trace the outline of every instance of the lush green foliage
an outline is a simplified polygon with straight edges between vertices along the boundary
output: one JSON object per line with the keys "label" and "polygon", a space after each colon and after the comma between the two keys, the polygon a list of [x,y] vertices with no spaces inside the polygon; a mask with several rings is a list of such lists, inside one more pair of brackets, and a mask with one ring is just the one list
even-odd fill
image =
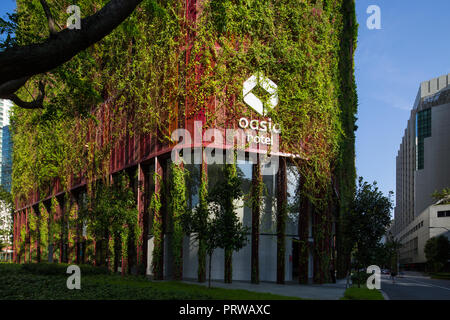
{"label": "lush green foliage", "polygon": [[450,241],[446,236],[442,235],[441,236],[430,238],[426,243],[424,248],[424,252],[429,266],[432,271],[436,272],[440,272],[450,258]]}
{"label": "lush green foliage", "polygon": [[[94,237],[99,244],[98,251],[99,257],[96,262],[100,265],[104,265],[108,262],[111,269],[114,265],[114,256],[118,254],[124,258],[128,258],[128,251],[129,239],[134,242],[134,246],[138,245],[139,236],[141,233],[138,221],[138,215],[136,202],[134,193],[130,185],[130,178],[124,173],[115,177],[113,184],[108,184],[108,182],[100,181],[96,184],[95,191],[92,196],[88,197],[87,205],[79,209],[79,213],[78,220],[80,224],[86,224],[88,233]],[[120,245],[114,245],[114,242],[120,242]],[[119,253],[117,248],[122,248]]]}
{"label": "lush green foliage", "polygon": [[[225,253],[225,282],[231,283],[232,279],[232,255],[233,251],[238,251],[244,247],[247,242],[247,238],[248,228],[243,226],[236,214],[236,201],[243,196],[241,186],[241,182],[238,176],[236,168],[236,164],[226,164],[221,166],[220,174],[223,174],[223,180],[219,179],[213,187],[211,191],[206,191],[207,179],[203,171],[201,172],[200,197],[200,202],[198,206],[187,213],[184,219],[184,227],[187,232],[192,233],[193,238],[201,248],[203,255],[209,254],[210,259],[210,268],[212,254],[216,248],[223,248]],[[205,264],[204,259],[199,256],[199,263]],[[203,280],[204,275],[199,272],[199,280]],[[211,277],[211,269],[209,274]]]}
{"label": "lush green foliage", "polygon": [[183,166],[172,163],[171,165],[170,194],[170,206],[172,225],[172,248],[174,263],[174,276],[175,280],[181,280],[182,276],[183,266],[182,261],[183,243],[185,232],[183,225],[184,215],[185,217],[187,209],[186,198],[186,188],[185,171]]}
{"label": "lush green foliage", "polygon": [[232,279],[232,255],[233,251],[238,251],[246,245],[247,239],[248,228],[243,226],[236,214],[237,207],[235,202],[242,196],[242,191],[236,169],[236,163],[231,164],[224,164],[223,169],[224,179],[223,183],[217,183],[211,191],[209,195],[212,204],[212,208],[215,218],[215,227],[217,235],[217,239],[218,247],[224,249],[225,255],[225,273],[224,278],[226,283],[231,283]]}
{"label": "lush green foliage", "polygon": [[431,278],[434,279],[450,280],[450,273],[448,272],[432,272],[434,273],[430,273]]}
{"label": "lush green foliage", "polygon": [[[152,131],[159,127],[165,139],[170,139],[169,124],[178,117],[179,107],[189,101],[187,118],[200,111],[206,114],[207,127],[220,125],[223,120],[218,117],[225,108],[232,118],[238,115],[250,115],[240,95],[243,80],[258,71],[263,72],[278,84],[280,103],[269,115],[284,128],[280,149],[297,154],[308,160],[308,165],[300,167],[304,175],[312,178],[306,180],[305,193],[315,202],[320,200],[319,194],[328,183],[343,135],[340,102],[342,94],[340,82],[340,40],[344,30],[342,9],[343,1],[261,1],[205,1],[196,25],[186,21],[183,4],[174,0],[161,2],[146,0],[139,9],[108,37],[49,74],[35,78],[47,82],[46,110],[31,111],[15,109],[14,168],[14,193],[16,197],[25,196],[33,188],[45,189],[54,177],[60,177],[66,187],[71,186],[70,173],[88,172],[90,182],[95,176],[108,171],[107,165],[111,148],[126,131],[132,134]],[[34,43],[47,37],[46,22],[37,0],[20,2],[21,14],[17,36],[19,44]],[[97,110],[108,108],[107,142],[101,145],[87,133],[101,125]],[[100,8],[104,1],[84,0],[77,2],[85,16]],[[195,41],[190,52],[186,52],[185,40],[195,31]],[[21,92],[24,99],[37,90],[33,82]],[[216,96],[215,108],[211,111],[209,104],[211,96]],[[62,24],[67,15],[61,13],[54,18]],[[236,103],[229,109],[230,98]],[[346,110],[353,118],[354,110]],[[200,69],[203,77],[197,79]],[[64,7],[66,0],[57,5]]]}
{"label": "lush green foliage", "polygon": [[387,268],[392,272],[396,272],[398,275],[398,260],[399,250],[401,247],[401,242],[391,239],[384,243],[380,243],[375,247],[373,248],[374,252],[372,259],[373,264],[378,266],[381,268]]}
{"label": "lush green foliage", "polygon": [[[66,274],[66,270],[70,264],[45,263],[28,263],[24,264],[21,264],[21,272],[34,274],[37,275],[62,275]],[[79,265],[82,275],[98,275],[109,274],[109,270],[105,267],[101,267],[89,265]]]}
{"label": "lush green foliage", "polygon": [[[161,201],[161,196],[160,192],[154,192],[152,196],[150,205],[150,209],[152,220],[152,227],[151,234],[153,235],[154,243],[154,247],[152,253],[152,272],[155,276],[156,279],[162,279],[163,275],[163,244],[163,231],[162,214],[161,210],[162,206]],[[155,181],[161,186],[162,181],[161,176],[156,173],[155,172],[154,177]]]}
{"label": "lush green foliage", "polygon": [[[95,274],[94,270],[99,268],[81,266],[81,290],[68,290],[66,286],[67,275],[66,270],[66,265],[54,268],[62,271],[58,275],[54,274],[32,273],[28,272],[19,265],[1,263],[0,268],[0,299],[15,300],[57,300],[177,300],[213,300],[256,300],[297,299],[295,298],[263,293],[259,293],[242,290],[232,290],[216,288],[209,289],[203,286],[193,285],[177,282],[152,282],[142,277],[132,276],[121,277],[116,275]],[[27,265],[27,268],[36,269],[35,265]]]}
{"label": "lush green foliage", "polygon": [[351,275],[351,280],[354,285],[358,285],[358,287],[365,286],[366,282],[369,277],[371,275],[364,271],[360,271],[358,272],[353,272]]}
{"label": "lush green foliage", "polygon": [[187,211],[183,218],[183,229],[191,236],[193,241],[197,243],[198,249],[198,281],[203,283],[206,279],[206,258],[207,254],[213,255],[212,254],[215,248],[217,248],[217,234],[214,228],[214,222],[209,213],[208,192],[207,187],[208,183],[207,176],[204,169],[200,168],[199,204],[192,209]]}
{"label": "lush green foliage", "polygon": [[435,200],[436,201],[440,201],[440,204],[450,204],[450,188],[444,188],[443,190],[434,192],[432,195],[432,196]]}
{"label": "lush green foliage", "polygon": [[[184,2],[173,0],[146,0],[129,18],[111,34],[67,63],[44,75],[36,76],[19,94],[26,101],[37,95],[37,82],[42,79],[46,84],[45,109],[31,111],[14,108],[13,123],[13,196],[25,202],[33,189],[47,195],[55,178],[59,178],[66,191],[74,184],[72,178],[83,174],[87,179],[89,194],[97,180],[109,175],[111,151],[125,136],[158,131],[160,139],[166,142],[183,117],[191,119],[200,114],[206,117],[205,127],[235,127],[235,120],[242,116],[256,117],[243,101],[242,82],[257,72],[262,72],[278,85],[279,104],[268,115],[282,127],[281,150],[303,157],[296,163],[305,180],[302,196],[310,199],[319,217],[318,237],[325,243],[332,217],[324,214],[334,192],[330,182],[337,180],[339,186],[341,215],[347,212],[353,197],[355,180],[354,151],[355,116],[357,102],[353,71],[353,54],[356,47],[356,21],[353,2],[341,0],[241,0],[203,1],[195,24],[187,18]],[[17,42],[21,45],[39,42],[48,37],[46,21],[38,0],[19,0],[20,12],[18,17]],[[85,17],[99,9],[107,0],[81,0],[76,2]],[[67,17],[64,9],[71,1],[63,0],[55,4],[54,15],[57,22],[63,25]],[[153,221],[153,233],[157,249],[162,229],[160,212],[156,209]],[[328,255],[321,254],[323,269],[328,273]],[[159,266],[161,252],[155,249],[153,264]],[[152,202],[156,208],[161,201],[156,193]]]}
{"label": "lush green foliage", "polygon": [[366,182],[360,176],[352,209],[348,214],[348,217],[346,229],[348,233],[346,235],[351,242],[354,250],[355,266],[357,270],[361,267],[365,268],[374,263],[376,259],[376,255],[381,238],[385,235],[386,229],[390,222],[390,212],[392,208],[391,192],[388,196],[384,196],[382,192],[377,188],[376,182],[370,184]]}
{"label": "lush green foliage", "polygon": [[14,47],[17,43],[16,39],[15,34],[17,27],[18,16],[17,13],[7,13],[5,19],[1,17],[0,18],[0,35],[2,35],[2,39],[6,34],[6,37],[0,41],[0,51],[2,51],[7,48]]}

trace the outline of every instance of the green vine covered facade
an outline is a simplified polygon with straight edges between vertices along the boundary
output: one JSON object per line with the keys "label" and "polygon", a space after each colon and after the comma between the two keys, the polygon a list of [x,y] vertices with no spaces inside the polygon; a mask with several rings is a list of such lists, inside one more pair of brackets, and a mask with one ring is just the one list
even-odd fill
{"label": "green vine covered facade", "polygon": [[[16,206],[14,220],[15,262],[55,261],[107,265],[113,272],[151,274],[155,279],[195,277],[204,282],[208,271],[205,244],[201,237],[194,245],[183,229],[183,215],[199,206],[207,216],[207,197],[214,184],[224,183],[223,176],[233,166],[241,183],[242,197],[233,203],[238,218],[249,227],[248,243],[241,254],[227,250],[215,253],[223,267],[215,273],[231,279],[284,282],[296,278],[301,284],[311,280],[318,283],[330,282],[335,269],[343,277],[348,269],[349,255],[345,241],[339,236],[345,226],[345,214],[355,191],[355,139],[357,102],[353,60],[356,43],[357,27],[353,0],[182,0],[145,0],[131,16],[107,37],[68,62],[44,75],[35,76],[19,94],[24,100],[37,93],[39,80],[46,84],[45,109],[38,110],[13,109],[13,194]],[[278,104],[267,114],[281,129],[278,151],[268,151],[280,159],[278,172],[272,176],[262,175],[258,163],[236,162],[234,166],[212,164],[179,165],[171,161],[171,153],[176,144],[172,137],[172,131],[182,127],[194,136],[196,123],[201,123],[200,130],[237,128],[240,118],[268,120],[247,105],[242,94],[243,83],[254,74],[264,74],[277,85]],[[48,37],[44,13],[39,10],[39,1],[18,0],[20,30],[16,33],[19,44],[36,43]],[[99,10],[107,1],[81,0],[77,2],[84,17]],[[63,9],[70,5],[69,1],[59,1],[53,8],[55,19],[62,24],[67,18]],[[247,146],[246,157],[267,151],[257,147]],[[223,271],[225,263],[233,263],[228,275]],[[205,149],[209,142],[202,141],[193,147]],[[264,92],[254,91],[266,103]]]}

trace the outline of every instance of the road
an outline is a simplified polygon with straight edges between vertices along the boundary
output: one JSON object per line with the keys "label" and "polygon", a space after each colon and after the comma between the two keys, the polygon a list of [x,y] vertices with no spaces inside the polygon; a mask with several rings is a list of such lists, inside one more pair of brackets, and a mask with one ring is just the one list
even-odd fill
{"label": "road", "polygon": [[444,280],[432,279],[418,273],[407,273],[400,278],[396,277],[394,284],[389,276],[383,275],[381,277],[381,290],[386,293],[390,300],[450,300],[450,280]]}

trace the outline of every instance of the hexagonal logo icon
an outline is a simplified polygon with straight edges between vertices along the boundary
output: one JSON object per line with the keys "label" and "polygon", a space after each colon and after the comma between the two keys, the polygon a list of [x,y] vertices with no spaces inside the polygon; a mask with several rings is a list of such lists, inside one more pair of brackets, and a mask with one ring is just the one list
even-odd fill
{"label": "hexagonal logo icon", "polygon": [[[271,80],[263,75],[262,73],[258,72],[245,81],[243,86],[243,90],[244,102],[261,115],[266,116],[269,110],[273,109],[278,103],[278,94],[277,85]],[[267,102],[265,104],[255,95],[251,91],[258,85],[271,95]]]}

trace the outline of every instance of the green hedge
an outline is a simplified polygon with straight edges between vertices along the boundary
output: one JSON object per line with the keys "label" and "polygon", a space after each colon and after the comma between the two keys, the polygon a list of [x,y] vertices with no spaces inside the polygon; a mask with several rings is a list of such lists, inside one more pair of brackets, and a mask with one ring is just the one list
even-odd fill
{"label": "green hedge", "polygon": [[352,282],[354,285],[360,283],[363,285],[365,285],[367,281],[367,280],[369,277],[371,275],[365,272],[356,272],[351,275],[351,278]]}
{"label": "green hedge", "polygon": [[366,286],[359,288],[358,287],[354,287],[348,288],[345,292],[344,297],[340,299],[342,300],[384,300],[384,298],[382,294],[379,290],[373,289],[375,290],[369,290]]}
{"label": "green hedge", "polygon": [[[43,263],[42,263],[29,263],[21,265],[22,271],[33,274],[46,275],[65,275],[68,267],[70,264]],[[97,267],[90,265],[79,265],[82,275],[95,275],[108,274],[109,270],[105,267]]]}
{"label": "green hedge", "polygon": [[442,272],[440,273],[430,273],[431,278],[435,279],[450,280],[450,273],[446,273]]}

